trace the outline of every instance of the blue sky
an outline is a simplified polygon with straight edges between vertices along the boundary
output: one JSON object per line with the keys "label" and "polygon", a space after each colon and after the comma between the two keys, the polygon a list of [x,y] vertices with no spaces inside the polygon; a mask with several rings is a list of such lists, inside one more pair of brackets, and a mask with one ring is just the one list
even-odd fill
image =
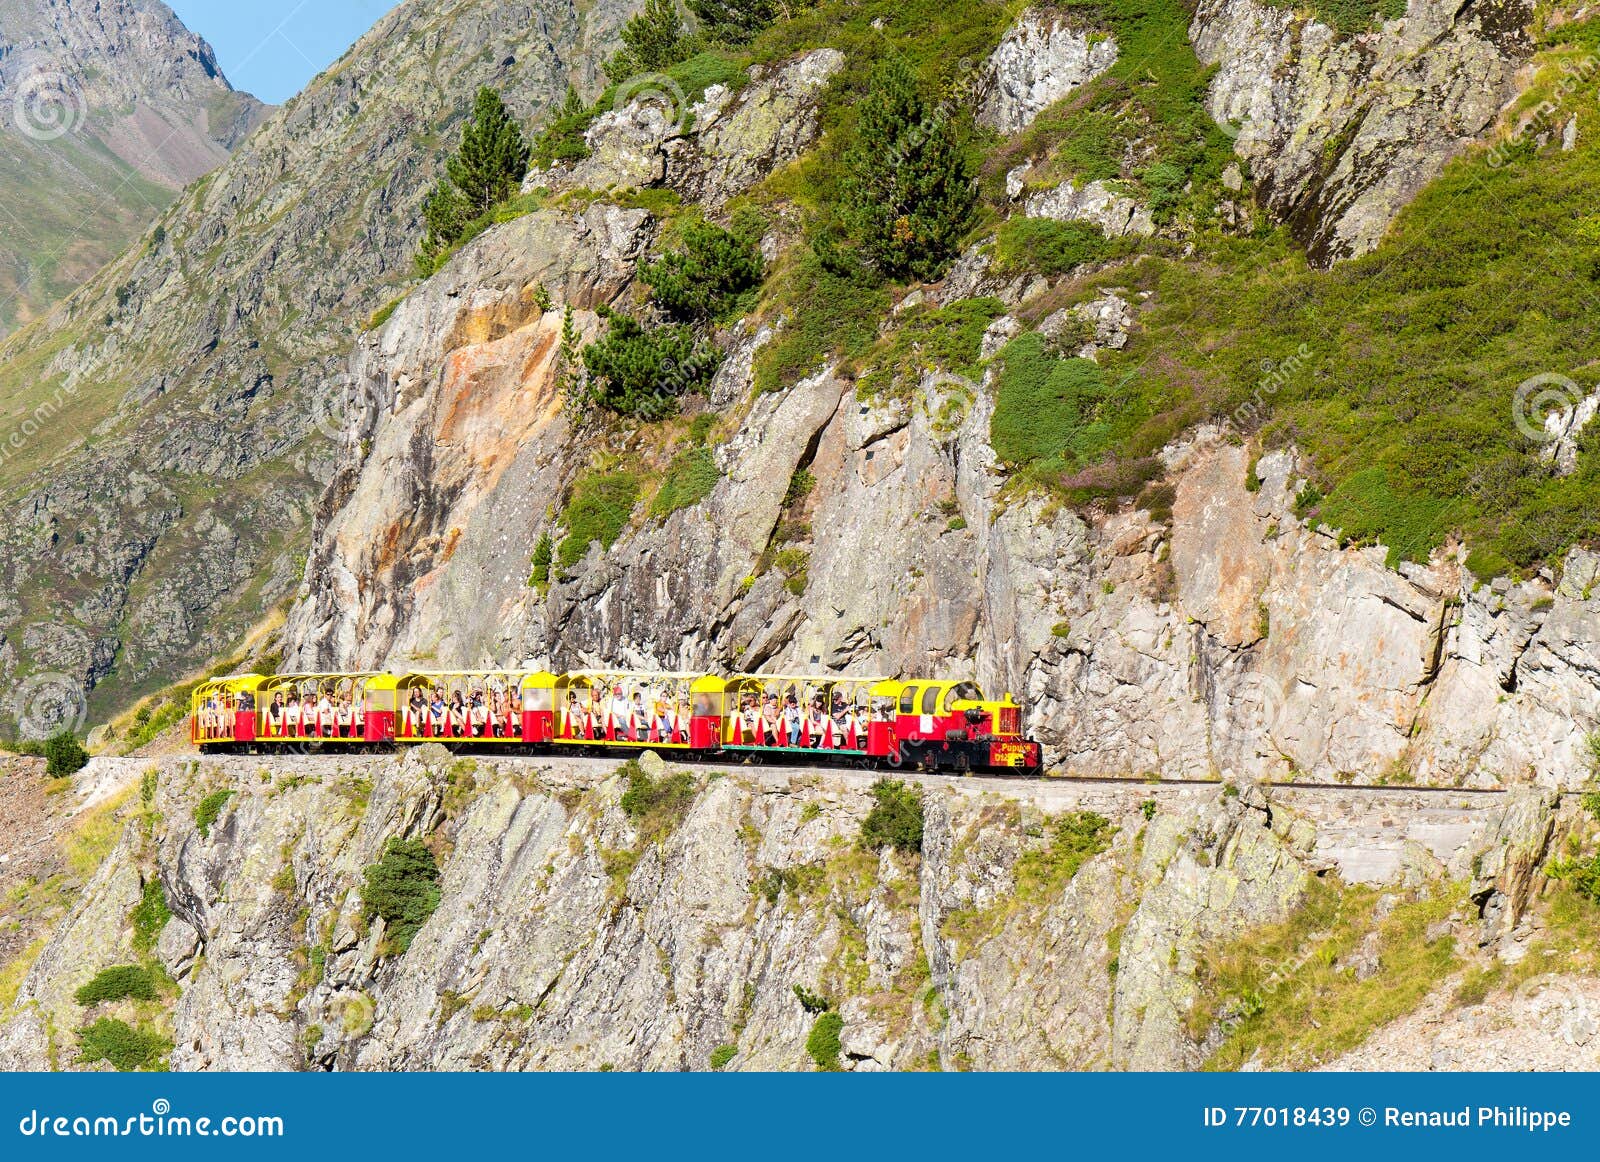
{"label": "blue sky", "polygon": [[205,38],[215,48],[221,68],[234,86],[270,103],[279,104],[300,90],[313,77],[333,62],[383,15],[398,4],[395,0],[166,0],[187,27]]}

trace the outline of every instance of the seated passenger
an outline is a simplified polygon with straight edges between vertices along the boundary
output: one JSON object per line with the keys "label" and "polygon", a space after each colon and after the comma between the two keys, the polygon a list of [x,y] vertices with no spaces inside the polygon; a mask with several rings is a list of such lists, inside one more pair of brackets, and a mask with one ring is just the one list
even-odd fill
{"label": "seated passenger", "polygon": [[267,726],[267,736],[272,737],[281,737],[284,729],[285,714],[286,710],[283,699],[283,695],[281,691],[274,694],[273,699],[268,708],[266,716]]}
{"label": "seated passenger", "polygon": [[332,737],[334,729],[334,704],[325,689],[321,694],[316,705],[316,717],[319,737]]}
{"label": "seated passenger", "polygon": [[489,710],[486,703],[484,692],[480,689],[474,689],[471,693],[468,710],[469,733],[473,737],[481,738],[488,736]]}
{"label": "seated passenger", "polygon": [[283,708],[284,730],[285,737],[296,737],[300,734],[301,706],[298,700],[293,697],[291,693],[288,697]]}
{"label": "seated passenger", "polygon": [[442,737],[446,734],[448,710],[441,691],[435,688],[428,709],[428,718],[426,724],[428,737]]}
{"label": "seated passenger", "polygon": [[795,696],[792,692],[786,695],[783,713],[783,721],[785,745],[792,746],[799,746],[801,742],[802,730],[802,718]]}
{"label": "seated passenger", "polygon": [[413,686],[404,707],[401,735],[414,737],[422,733],[426,712],[426,698],[421,688]]}
{"label": "seated passenger", "polygon": [[808,746],[815,748],[832,745],[831,739],[827,739],[828,731],[828,716],[824,713],[822,699],[819,695],[812,701],[806,725],[806,737]]}
{"label": "seated passenger", "polygon": [[767,694],[763,701],[760,720],[759,745],[768,746],[778,745],[781,725],[777,694]]}
{"label": "seated passenger", "polygon": [[619,741],[626,739],[632,706],[625,696],[621,685],[617,685],[613,687],[609,712],[608,731],[607,737]]}
{"label": "seated passenger", "polygon": [[448,732],[450,736],[458,738],[464,735],[466,728],[466,710],[463,695],[459,689],[451,693],[448,710]]}
{"label": "seated passenger", "polygon": [[313,736],[316,732],[316,702],[311,692],[307,690],[302,693],[300,701],[300,724],[299,737],[305,737]]}

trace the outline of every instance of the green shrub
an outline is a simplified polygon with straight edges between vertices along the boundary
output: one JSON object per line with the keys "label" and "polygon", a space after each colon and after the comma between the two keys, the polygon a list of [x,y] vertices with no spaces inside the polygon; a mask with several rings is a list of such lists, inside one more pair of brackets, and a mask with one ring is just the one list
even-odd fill
{"label": "green shrub", "polygon": [[122,965],[103,969],[90,981],[76,991],[75,998],[79,1006],[90,1007],[99,1003],[127,999],[151,1001],[159,1000],[161,979],[155,970],[137,965]]}
{"label": "green shrub", "polygon": [[998,299],[986,297],[960,300],[941,308],[914,307],[902,314],[894,331],[857,362],[864,370],[858,375],[857,388],[860,397],[887,395],[904,398],[916,389],[923,375],[937,370],[976,381],[982,374],[981,348],[983,335],[993,321],[1006,313],[1005,305]]}
{"label": "green shrub", "polygon": [[181,698],[170,698],[162,703],[152,712],[148,706],[139,708],[144,716],[142,722],[136,712],[133,728],[127,736],[121,748],[125,755],[147,744],[185,717],[188,712],[186,706],[187,694]]}
{"label": "green shrub", "polygon": [[1346,541],[1361,543],[1377,542],[1381,537],[1387,548],[1389,567],[1396,567],[1402,559],[1423,560],[1442,539],[1448,502],[1427,495],[1397,491],[1386,468],[1375,466],[1354,473],[1339,483],[1322,505],[1320,516],[1321,522],[1339,530]]}
{"label": "green shrub", "polygon": [[819,1016],[813,1025],[806,1042],[806,1049],[819,1072],[842,1072],[840,1035],[843,1027],[843,1018],[836,1012],[828,1011]]}
{"label": "green shrub", "polygon": [[1059,891],[1090,858],[1108,849],[1117,830],[1108,819],[1095,812],[1067,812],[1056,820],[1046,849],[1026,851],[1017,861],[1016,872],[1017,896],[1024,900],[1039,899]]}
{"label": "green shrub", "polygon": [[440,874],[436,858],[421,839],[389,839],[380,861],[365,870],[365,880],[361,893],[363,916],[369,922],[375,918],[383,918],[387,943],[398,955],[407,951],[416,934],[437,908],[441,899]]}
{"label": "green shrub", "polygon": [[547,529],[541,535],[537,542],[531,559],[530,586],[542,591],[548,588],[553,555],[553,541],[550,533]]}
{"label": "green shrub", "polygon": [[1058,359],[1047,351],[1044,338],[1035,332],[1014,339],[1002,350],[1003,368],[997,380],[994,411],[991,420],[991,442],[999,458],[1015,467],[1041,463],[1069,471],[1095,458],[1110,446],[1114,429],[1110,417],[1114,407],[1113,394],[1096,362],[1080,358]]}
{"label": "green shrub", "polygon": [[676,455],[664,473],[661,485],[650,505],[650,516],[659,518],[699,503],[712,492],[721,476],[712,451],[703,445],[684,449]]}
{"label": "green shrub", "polygon": [[832,1008],[832,1002],[826,997],[812,992],[803,985],[797,983],[792,986],[797,999],[808,1013],[817,1014],[824,1013]]}
{"label": "green shrub", "polygon": [[642,10],[633,16],[619,32],[624,46],[603,64],[607,76],[614,81],[622,81],[641,73],[662,71],[685,60],[695,52],[698,46],[695,38],[686,33],[674,0],[646,0]]}
{"label": "green shrub", "polygon": [[609,549],[627,526],[639,495],[639,478],[631,472],[617,471],[585,475],[575,483],[562,518],[568,532],[556,548],[556,564],[564,573],[584,558],[591,544],[598,541],[604,549]]}
{"label": "green shrub", "polygon": [[119,1072],[128,1072],[165,1069],[164,1059],[173,1047],[171,1041],[153,1031],[132,1027],[123,1021],[111,1018],[101,1018],[79,1031],[80,1059],[81,1063],[108,1062]]}
{"label": "green shrub", "polygon": [[870,788],[876,803],[862,823],[861,838],[863,845],[871,849],[880,849],[887,846],[903,852],[921,851],[924,826],[924,808],[921,792],[899,780],[880,779]]}
{"label": "green shrub", "polygon": [[1309,7],[1313,16],[1339,33],[1348,36],[1365,31],[1379,21],[1386,21],[1405,15],[1405,0],[1313,0]]}
{"label": "green shrub", "polygon": [[146,954],[153,949],[163,929],[172,917],[159,877],[152,876],[143,887],[140,902],[131,910],[130,919],[133,930],[133,945],[136,951]]}
{"label": "green shrub", "polygon": [[646,327],[628,315],[602,308],[600,314],[611,322],[605,337],[583,348],[582,358],[589,375],[588,402],[617,414],[645,420],[658,420],[676,413],[678,397],[706,386],[722,360],[719,351],[700,341],[690,327],[678,323]]}
{"label": "green shrub", "polygon": [[666,252],[658,260],[641,264],[639,278],[651,288],[653,300],[672,318],[690,323],[722,317],[743,301],[741,297],[761,285],[765,264],[758,247],[759,234],[736,233],[697,219],[684,224],[678,235],[678,248]]}
{"label": "green shrub", "polygon": [[876,66],[859,113],[855,142],[844,158],[846,175],[841,187],[841,218],[864,256],[880,271],[892,277],[935,278],[953,252],[971,220],[976,197],[969,162],[950,116],[926,102],[914,71],[900,57],[891,57]]}
{"label": "green shrub", "polygon": [[585,134],[599,110],[585,107],[576,89],[569,85],[562,106],[536,139],[532,148],[532,158],[542,168],[548,168],[554,164],[580,161],[589,155]]}
{"label": "green shrub", "polygon": [[1550,878],[1563,881],[1578,894],[1593,902],[1600,903],[1600,852],[1589,858],[1556,858],[1548,864],[1545,871]]}
{"label": "green shrub", "polygon": [[60,731],[45,740],[40,750],[46,761],[46,775],[53,778],[61,778],[75,773],[87,764],[89,755],[74,735],[67,731]]}
{"label": "green shrub", "polygon": [[760,392],[778,391],[819,372],[830,359],[858,357],[870,349],[877,338],[879,325],[889,306],[889,293],[875,281],[828,269],[814,251],[807,247],[774,281],[770,297],[786,318],[784,329],[761,349],[756,358],[756,386]]}
{"label": "green shrub", "polygon": [[628,787],[621,797],[620,805],[625,814],[635,823],[642,842],[653,843],[665,839],[682,823],[691,809],[698,790],[693,775],[685,771],[674,772],[659,780],[653,780],[637,761],[629,760],[619,771],[628,778]]}
{"label": "green shrub", "polygon": [[1003,223],[997,232],[994,253],[994,267],[998,273],[1009,277],[1023,272],[1051,276],[1065,274],[1084,264],[1101,261],[1113,253],[1113,247],[1098,226],[1079,222],[1059,222],[1049,219],[1014,216]]}
{"label": "green shrub", "polygon": [[711,1052],[709,1061],[711,1070],[721,1071],[732,1059],[737,1053],[738,1049],[736,1044],[721,1044]]}
{"label": "green shrub", "polygon": [[783,15],[788,15],[789,5],[782,0],[686,0],[689,9],[699,21],[702,32],[712,39],[730,44],[743,44]]}
{"label": "green shrub", "polygon": [[194,819],[197,829],[203,838],[209,838],[212,825],[217,821],[224,806],[236,793],[232,790],[220,790],[204,797],[197,806],[194,812]]}

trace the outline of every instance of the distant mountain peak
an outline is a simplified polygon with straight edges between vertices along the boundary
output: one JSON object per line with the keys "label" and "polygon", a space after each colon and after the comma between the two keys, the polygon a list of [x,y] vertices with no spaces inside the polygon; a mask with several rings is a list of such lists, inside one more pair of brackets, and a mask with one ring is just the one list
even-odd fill
{"label": "distant mountain peak", "polygon": [[0,332],[29,321],[48,305],[73,290],[134,239],[181,188],[221,164],[272,109],[251,96],[234,90],[218,65],[213,49],[159,0],[0,0],[0,202],[5,208],[5,229],[0,232]]}

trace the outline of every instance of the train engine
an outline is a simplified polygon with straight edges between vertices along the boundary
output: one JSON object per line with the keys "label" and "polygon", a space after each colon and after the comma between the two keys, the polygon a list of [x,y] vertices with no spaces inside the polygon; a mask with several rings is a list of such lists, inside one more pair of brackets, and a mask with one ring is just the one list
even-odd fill
{"label": "train engine", "polygon": [[968,681],[884,681],[872,687],[874,736],[869,741],[869,752],[890,766],[955,771],[1015,770],[1019,774],[1038,774],[1042,766],[1042,744],[1023,736],[1021,708],[1008,693],[1000,700],[986,700],[978,686]]}

